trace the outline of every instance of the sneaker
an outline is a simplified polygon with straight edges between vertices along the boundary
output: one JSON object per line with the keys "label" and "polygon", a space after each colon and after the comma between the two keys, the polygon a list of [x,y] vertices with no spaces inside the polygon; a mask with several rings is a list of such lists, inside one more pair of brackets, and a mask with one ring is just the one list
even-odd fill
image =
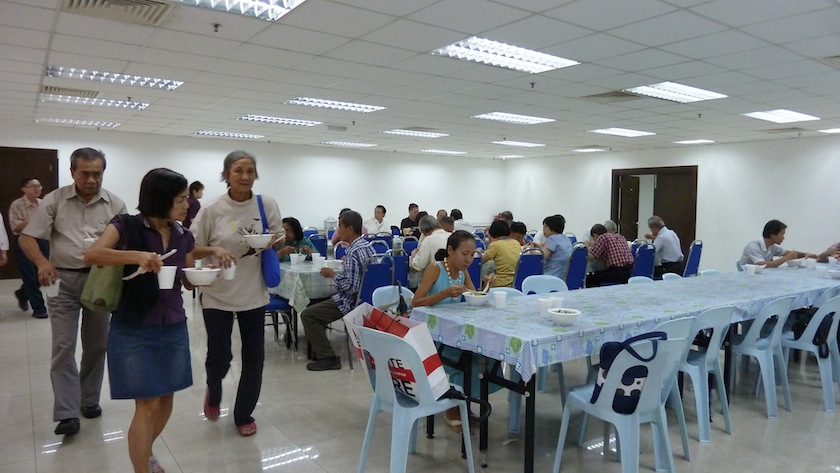
{"label": "sneaker", "polygon": [[48,314],[45,312],[43,313],[35,313],[31,316],[34,318],[39,319],[44,319],[48,318]]}
{"label": "sneaker", "polygon": [[19,289],[19,290],[14,291],[14,294],[17,299],[19,307],[21,311],[25,311],[29,310],[29,306],[28,301],[23,291]]}
{"label": "sneaker", "polygon": [[85,406],[81,407],[80,411],[84,417],[89,419],[96,418],[102,415],[102,408],[97,404],[90,406]]}
{"label": "sneaker", "polygon": [[339,370],[341,369],[341,364],[340,359],[336,356],[330,356],[307,364],[307,369],[311,371]]}
{"label": "sneaker", "polygon": [[73,435],[77,434],[80,430],[80,421],[77,417],[60,421],[54,432],[57,435]]}

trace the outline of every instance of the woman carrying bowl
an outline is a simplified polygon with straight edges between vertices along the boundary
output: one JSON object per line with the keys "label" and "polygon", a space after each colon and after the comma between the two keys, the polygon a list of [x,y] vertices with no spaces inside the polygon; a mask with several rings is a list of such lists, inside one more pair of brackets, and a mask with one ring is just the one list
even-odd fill
{"label": "woman carrying bowl", "polygon": [[281,261],[290,261],[289,255],[294,253],[307,255],[306,259],[311,261],[311,253],[318,251],[308,238],[304,236],[303,230],[299,220],[293,217],[287,217],[282,219],[282,225],[285,233],[285,246],[277,251]]}
{"label": "woman carrying bowl", "polygon": [[[203,314],[208,340],[206,364],[207,390],[204,403],[204,413],[208,420],[218,420],[222,395],[222,381],[229,370],[232,358],[231,339],[234,317],[238,323],[241,339],[242,369],[233,414],[235,424],[241,436],[252,436],[258,431],[252,415],[260,395],[264,357],[264,307],[270,299],[263,275],[260,258],[246,241],[244,235],[267,233],[278,234],[282,228],[280,212],[276,201],[267,195],[261,196],[267,222],[262,220],[257,197],[251,190],[258,176],[255,157],[246,151],[233,151],[224,160],[221,181],[227,183],[228,191],[203,207],[190,227],[197,244],[219,246],[228,250],[236,260],[235,277],[231,280],[219,280],[202,291]],[[231,260],[223,259],[217,262],[226,267],[230,265]]]}
{"label": "woman carrying bowl", "polygon": [[[162,472],[162,468],[152,453],[152,445],[164,428],[172,412],[174,392],[192,385],[190,354],[186,317],[181,294],[181,279],[183,267],[192,267],[193,258],[213,256],[223,261],[231,256],[224,248],[197,246],[191,233],[179,224],[187,214],[187,180],[182,175],[168,169],[160,168],[148,172],[141,184],[137,216],[119,216],[113,219],[102,235],[85,254],[85,263],[105,266],[126,265],[125,272],[133,272],[137,265],[148,273],[125,283],[123,303],[111,318],[107,349],[111,395],[113,399],[135,399],[135,413],[128,431],[129,456],[135,471]],[[178,267],[173,289],[159,290],[156,275],[164,265]],[[130,249],[122,250],[115,249],[122,239]],[[160,254],[176,250],[174,254],[162,261]],[[187,288],[193,287],[185,282]]]}

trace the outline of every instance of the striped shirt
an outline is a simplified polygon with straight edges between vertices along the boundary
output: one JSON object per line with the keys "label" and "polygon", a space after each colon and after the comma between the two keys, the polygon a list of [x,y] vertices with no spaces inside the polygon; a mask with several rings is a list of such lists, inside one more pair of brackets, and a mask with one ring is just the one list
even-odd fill
{"label": "striped shirt", "polygon": [[372,245],[365,239],[360,236],[355,239],[349,246],[343,263],[344,273],[335,275],[333,281],[337,290],[331,297],[343,314],[349,313],[356,305],[357,295],[361,287],[363,271],[369,258],[375,254]]}

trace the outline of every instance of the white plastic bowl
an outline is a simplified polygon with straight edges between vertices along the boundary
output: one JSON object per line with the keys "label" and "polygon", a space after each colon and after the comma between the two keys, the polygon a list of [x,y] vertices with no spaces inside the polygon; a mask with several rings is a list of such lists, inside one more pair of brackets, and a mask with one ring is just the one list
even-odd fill
{"label": "white plastic bowl", "polygon": [[803,263],[803,259],[801,258],[797,258],[799,259],[795,259],[789,260],[787,261],[787,265],[790,267],[797,268],[801,267]]}
{"label": "white plastic bowl", "polygon": [[835,279],[840,279],[840,270],[829,270],[827,271],[830,276]]}
{"label": "white plastic bowl", "polygon": [[195,286],[204,286],[212,284],[221,270],[218,268],[185,268],[183,271],[188,281]]}
{"label": "white plastic bowl", "polygon": [[251,248],[258,249],[264,248],[274,239],[274,234],[267,233],[269,234],[244,235],[244,238]]}
{"label": "white plastic bowl", "polygon": [[485,304],[489,299],[489,295],[485,294],[481,294],[476,292],[466,292],[463,294],[467,303],[472,306],[480,306]]}
{"label": "white plastic bowl", "polygon": [[576,321],[581,313],[579,310],[567,308],[552,308],[548,310],[549,316],[555,324],[563,326],[573,325]]}

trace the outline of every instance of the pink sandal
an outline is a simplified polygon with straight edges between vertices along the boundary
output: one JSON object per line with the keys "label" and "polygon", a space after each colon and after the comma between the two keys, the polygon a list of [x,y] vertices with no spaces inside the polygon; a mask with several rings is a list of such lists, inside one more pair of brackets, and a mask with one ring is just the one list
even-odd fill
{"label": "pink sandal", "polygon": [[257,433],[257,427],[255,422],[250,422],[252,423],[245,424],[237,427],[238,431],[241,436],[246,437],[252,436]]}

